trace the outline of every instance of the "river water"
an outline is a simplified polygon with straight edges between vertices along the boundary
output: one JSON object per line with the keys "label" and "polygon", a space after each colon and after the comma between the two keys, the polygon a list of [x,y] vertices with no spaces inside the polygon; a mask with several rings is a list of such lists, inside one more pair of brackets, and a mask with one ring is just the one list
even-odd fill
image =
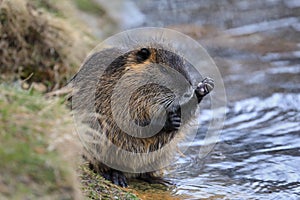
{"label": "river water", "polygon": [[[172,197],[182,199],[300,199],[300,0],[268,0],[264,1],[232,0],[219,1],[191,0],[187,1],[173,0],[155,0],[151,1],[141,0],[134,1],[137,7],[144,16],[144,23],[140,26],[157,26],[171,28],[182,32],[192,37],[205,47],[216,63],[222,75],[227,95],[226,118],[218,143],[208,156],[203,159],[197,159],[198,154],[206,127],[202,127],[196,140],[176,163],[165,176],[177,185],[171,192]],[[209,123],[210,118],[204,116],[211,111],[204,109],[200,118],[202,124]]]}

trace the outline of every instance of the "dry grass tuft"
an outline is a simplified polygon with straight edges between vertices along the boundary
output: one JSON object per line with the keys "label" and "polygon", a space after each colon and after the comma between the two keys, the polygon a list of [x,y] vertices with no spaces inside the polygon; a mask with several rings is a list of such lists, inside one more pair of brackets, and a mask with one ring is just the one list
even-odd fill
{"label": "dry grass tuft", "polygon": [[[21,0],[4,0],[0,2],[0,67],[1,79],[7,80],[9,78],[19,78],[24,79],[32,75],[28,82],[41,82],[47,85],[48,90],[56,89],[62,86],[71,75],[75,73],[90,48],[88,40],[92,40],[84,32],[73,27],[65,20],[57,16],[57,12],[45,12],[41,9],[39,9],[32,5],[33,2]],[[56,10],[49,7],[50,10]]]}

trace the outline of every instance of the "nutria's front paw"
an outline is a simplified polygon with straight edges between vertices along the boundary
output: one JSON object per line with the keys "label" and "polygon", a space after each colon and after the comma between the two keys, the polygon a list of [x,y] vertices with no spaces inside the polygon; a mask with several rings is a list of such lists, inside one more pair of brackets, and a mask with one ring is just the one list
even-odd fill
{"label": "nutria's front paw", "polygon": [[111,171],[108,171],[104,173],[103,172],[103,177],[107,180],[108,180],[117,185],[122,187],[126,187],[128,186],[126,177],[125,176],[122,172],[114,170],[109,170]]}
{"label": "nutria's front paw", "polygon": [[165,124],[164,129],[167,131],[174,131],[179,130],[181,123],[181,117],[175,112],[169,112],[167,115],[166,123]]}
{"label": "nutria's front paw", "polygon": [[214,87],[214,80],[208,77],[206,78],[198,84],[198,85],[195,91],[197,97],[199,102],[203,99],[202,98],[212,91]]}

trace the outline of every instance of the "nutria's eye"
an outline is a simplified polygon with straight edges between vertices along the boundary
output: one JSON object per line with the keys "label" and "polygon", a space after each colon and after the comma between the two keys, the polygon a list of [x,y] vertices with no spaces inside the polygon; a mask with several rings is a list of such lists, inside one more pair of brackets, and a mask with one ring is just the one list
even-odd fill
{"label": "nutria's eye", "polygon": [[142,49],[138,51],[136,55],[137,55],[137,60],[139,63],[144,61],[149,58],[151,53],[150,52],[147,48],[142,48]]}

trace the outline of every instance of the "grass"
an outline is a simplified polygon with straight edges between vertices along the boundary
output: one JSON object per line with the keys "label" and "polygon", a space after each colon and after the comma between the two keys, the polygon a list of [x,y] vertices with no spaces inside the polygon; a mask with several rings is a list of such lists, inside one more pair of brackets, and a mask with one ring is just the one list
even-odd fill
{"label": "grass", "polygon": [[104,179],[103,177],[89,169],[87,164],[84,164],[79,168],[80,178],[83,194],[90,199],[113,199],[132,200],[136,200],[140,199],[133,193],[132,194],[133,190],[121,188]]}
{"label": "grass", "polygon": [[[0,199],[37,199],[41,198],[46,199],[74,199],[74,186],[72,182],[72,176],[69,164],[63,160],[58,149],[49,149],[51,144],[50,135],[57,123],[57,119],[59,115],[65,124],[70,123],[62,117],[68,118],[66,109],[60,104],[58,100],[52,101],[45,100],[42,95],[33,91],[24,91],[12,87],[0,85],[0,161]],[[44,109],[51,109],[51,113]]]}
{"label": "grass", "polygon": [[59,17],[63,17],[63,13],[56,7],[54,6],[58,3],[60,3],[56,1],[58,0],[32,0],[31,3],[38,8],[40,8],[45,9],[48,13],[52,13],[54,15]]}
{"label": "grass", "polygon": [[106,12],[100,7],[101,6],[93,1],[95,0],[74,0],[75,3],[78,8],[79,9],[85,12],[98,15],[102,15]]}

